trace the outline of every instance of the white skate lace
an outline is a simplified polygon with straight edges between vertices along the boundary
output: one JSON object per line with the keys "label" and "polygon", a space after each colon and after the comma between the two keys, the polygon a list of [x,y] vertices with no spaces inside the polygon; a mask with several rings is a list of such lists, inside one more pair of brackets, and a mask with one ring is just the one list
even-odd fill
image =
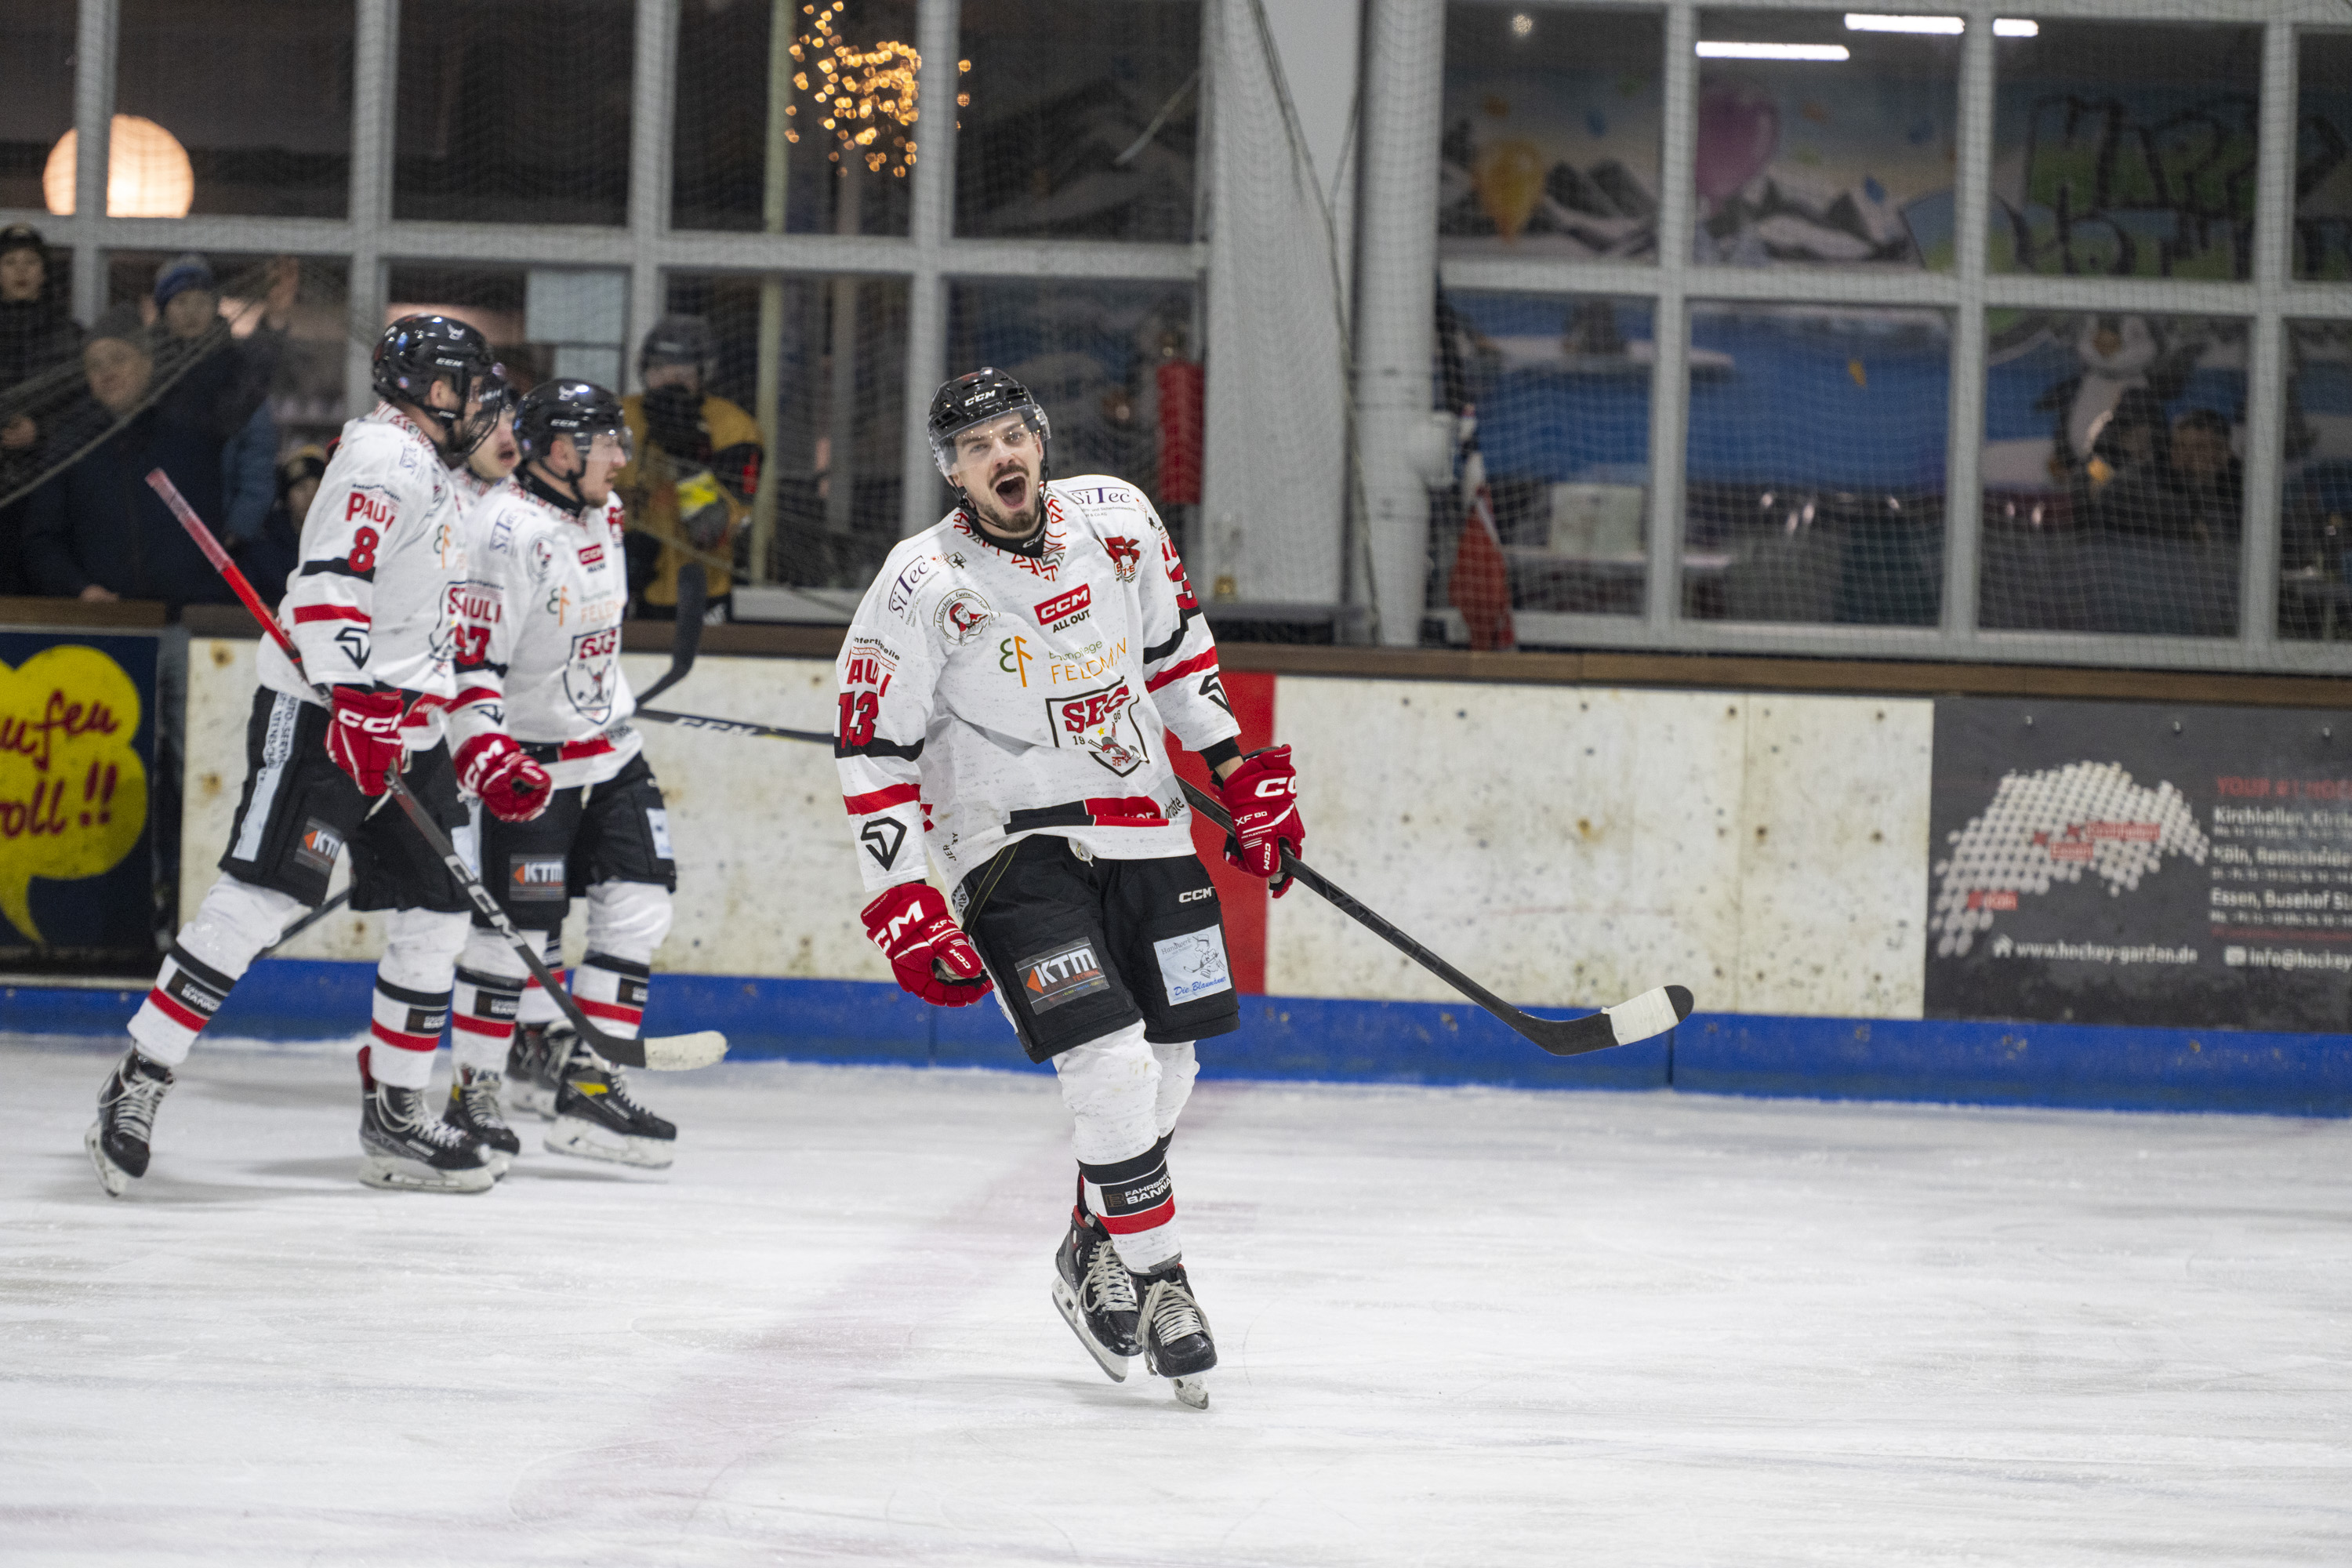
{"label": "white skate lace", "polygon": [[470,1135],[426,1111],[424,1091],[386,1085],[379,1087],[383,1120],[389,1130],[406,1138],[442,1148],[457,1148],[470,1141]]}
{"label": "white skate lace", "polygon": [[1190,1334],[1209,1334],[1208,1322],[1187,1288],[1172,1279],[1154,1279],[1146,1293],[1141,1310],[1160,1344],[1166,1345]]}
{"label": "white skate lace", "polygon": [[1138,1309],[1131,1275],[1118,1258],[1113,1245],[1107,1239],[1098,1240],[1092,1249],[1082,1284],[1084,1307],[1090,1311],[1134,1311]]}
{"label": "white skate lace", "polygon": [[506,1127],[500,1107],[501,1076],[489,1073],[478,1073],[461,1086],[460,1099],[468,1118],[478,1126],[491,1128]]}
{"label": "white skate lace", "polygon": [[160,1102],[169,1087],[169,1079],[126,1070],[118,1073],[117,1089],[109,1110],[119,1129],[131,1132],[141,1143],[152,1142],[152,1128]]}

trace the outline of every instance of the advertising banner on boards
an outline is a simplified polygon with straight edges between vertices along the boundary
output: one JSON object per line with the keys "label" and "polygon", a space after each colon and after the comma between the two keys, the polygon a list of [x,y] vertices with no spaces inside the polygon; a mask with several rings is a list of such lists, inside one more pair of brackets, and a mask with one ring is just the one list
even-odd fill
{"label": "advertising banner on boards", "polygon": [[0,630],[0,963],[45,969],[153,967],[159,877],[149,823],[151,786],[155,778],[158,637],[150,635]]}
{"label": "advertising banner on boards", "polygon": [[2352,1026],[2352,712],[1955,698],[1936,704],[1925,1012],[1930,1016],[2335,1033]]}

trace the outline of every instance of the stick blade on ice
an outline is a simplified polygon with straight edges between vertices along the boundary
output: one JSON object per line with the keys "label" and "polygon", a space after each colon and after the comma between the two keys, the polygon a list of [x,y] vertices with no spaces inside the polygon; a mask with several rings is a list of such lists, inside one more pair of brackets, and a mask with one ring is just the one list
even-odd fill
{"label": "stick blade on ice", "polygon": [[724,1035],[717,1031],[706,1030],[683,1035],[650,1037],[643,1041],[646,1068],[656,1071],[684,1071],[714,1065],[725,1058],[730,1047]]}
{"label": "stick blade on ice", "polygon": [[1596,1013],[1570,1020],[1545,1020],[1522,1013],[1507,1019],[1517,1032],[1554,1056],[1574,1056],[1640,1041],[1671,1030],[1694,1009],[1693,993],[1679,984],[1657,988]]}

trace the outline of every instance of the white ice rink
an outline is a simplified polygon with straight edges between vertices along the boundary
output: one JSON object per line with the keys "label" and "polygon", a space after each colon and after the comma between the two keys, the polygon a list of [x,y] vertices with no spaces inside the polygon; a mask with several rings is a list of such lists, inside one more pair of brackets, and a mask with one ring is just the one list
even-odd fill
{"label": "white ice rink", "polygon": [[341,1049],[203,1046],[163,1110],[154,1171],[124,1202],[103,1197],[79,1144],[109,1054],[23,1041],[0,1045],[11,1135],[0,1146],[0,1563],[16,1563],[679,1564],[832,1561],[1161,1564],[2352,1563],[2352,1126],[2291,1121],[1933,1109],[1621,1095],[1203,1084],[1173,1150],[1189,1262],[1222,1347],[1208,1413],[1180,1409],[1160,1380],[1105,1381],[1051,1309],[1047,1280],[1072,1183],[1065,1115],[1043,1076],[745,1065],[644,1081],[647,1100],[683,1127],[677,1166],[650,1178],[532,1152],[486,1198],[377,1194],[355,1184],[356,1080]]}

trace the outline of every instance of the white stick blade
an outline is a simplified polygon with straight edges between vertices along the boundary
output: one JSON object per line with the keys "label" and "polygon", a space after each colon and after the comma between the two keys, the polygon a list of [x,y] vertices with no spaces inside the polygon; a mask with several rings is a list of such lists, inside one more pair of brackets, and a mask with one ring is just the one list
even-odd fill
{"label": "white stick blade", "polygon": [[1608,1016],[1613,1035],[1620,1045],[1634,1043],[1671,1030],[1681,1021],[1666,988],[1660,987],[1603,1010]]}
{"label": "white stick blade", "polygon": [[646,1069],[660,1071],[689,1070],[713,1065],[725,1058],[729,1048],[727,1039],[720,1032],[706,1030],[684,1035],[646,1038],[644,1042]]}

